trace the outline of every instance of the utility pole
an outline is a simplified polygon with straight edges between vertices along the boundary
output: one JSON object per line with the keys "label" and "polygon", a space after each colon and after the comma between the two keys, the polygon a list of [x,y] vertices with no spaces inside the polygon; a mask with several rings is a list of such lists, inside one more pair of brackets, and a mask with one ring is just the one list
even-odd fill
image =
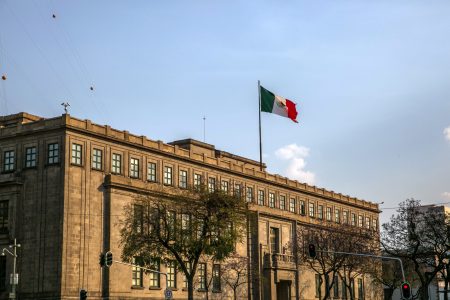
{"label": "utility pole", "polygon": [[15,237],[14,239],[14,243],[13,245],[9,245],[9,248],[13,248],[13,252],[9,251],[7,248],[3,248],[1,255],[1,256],[5,256],[7,252],[10,256],[13,256],[13,272],[11,275],[10,280],[11,288],[11,292],[9,295],[9,299],[16,299],[16,285],[18,284],[19,274],[16,273],[17,257],[17,248],[21,247],[21,245],[17,243],[17,241]]}

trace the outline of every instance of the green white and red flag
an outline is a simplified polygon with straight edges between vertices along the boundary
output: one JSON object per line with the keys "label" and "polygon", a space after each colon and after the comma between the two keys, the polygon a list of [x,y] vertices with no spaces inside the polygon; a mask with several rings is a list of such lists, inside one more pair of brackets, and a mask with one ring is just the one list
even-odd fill
{"label": "green white and red flag", "polygon": [[296,104],[292,101],[283,97],[276,95],[268,90],[267,90],[261,86],[260,87],[261,107],[261,111],[271,113],[277,114],[284,117],[290,118],[293,122],[299,123],[296,119],[298,114],[296,107]]}

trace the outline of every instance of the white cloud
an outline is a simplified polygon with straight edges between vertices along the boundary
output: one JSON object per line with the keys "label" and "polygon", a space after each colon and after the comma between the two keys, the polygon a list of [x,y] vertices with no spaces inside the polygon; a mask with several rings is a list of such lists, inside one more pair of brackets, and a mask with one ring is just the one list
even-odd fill
{"label": "white cloud", "polygon": [[446,128],[445,128],[443,132],[445,137],[449,142],[450,140],[450,126]]}
{"label": "white cloud", "polygon": [[443,192],[442,195],[444,197],[450,199],[450,192]]}
{"label": "white cloud", "polygon": [[287,161],[287,166],[285,169],[285,175],[290,178],[298,180],[298,181],[313,185],[315,181],[315,175],[313,172],[305,170],[306,164],[305,158],[309,155],[309,148],[296,145],[298,144],[291,144],[278,149],[275,152],[276,157],[282,160]]}

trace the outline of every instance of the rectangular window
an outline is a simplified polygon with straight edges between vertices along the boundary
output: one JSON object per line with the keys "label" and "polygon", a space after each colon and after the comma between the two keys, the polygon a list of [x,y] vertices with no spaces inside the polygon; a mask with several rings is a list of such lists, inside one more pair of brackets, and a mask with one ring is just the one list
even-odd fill
{"label": "rectangular window", "polygon": [[103,154],[102,150],[93,148],[92,161],[92,168],[98,170],[102,170],[103,168],[103,164],[102,166],[103,161],[102,157],[103,157],[102,153]]}
{"label": "rectangular window", "polygon": [[156,176],[157,172],[156,167],[156,163],[152,162],[149,162],[147,166],[147,180],[151,182],[155,182],[157,181]]}
{"label": "rectangular window", "polygon": [[132,286],[138,287],[142,287],[143,285],[143,269],[138,266],[142,266],[142,260],[138,257],[134,257],[132,261],[132,263],[134,266],[132,268]]}
{"label": "rectangular window", "polygon": [[271,253],[279,253],[279,230],[278,228],[270,227],[270,247]]}
{"label": "rectangular window", "polygon": [[235,184],[234,193],[235,197],[241,198],[242,196],[242,191],[241,184]]}
{"label": "rectangular window", "polygon": [[112,156],[112,173],[115,174],[121,174],[122,157],[121,154],[113,153]]}
{"label": "rectangular window", "polygon": [[337,275],[334,276],[333,290],[334,298],[339,298],[339,279]]}
{"label": "rectangular window", "polygon": [[200,188],[202,183],[202,175],[200,174],[194,174],[194,187],[196,188]]}
{"label": "rectangular window", "polygon": [[216,189],[216,178],[212,177],[209,177],[208,180],[208,191],[211,193],[215,191]]}
{"label": "rectangular window", "polygon": [[318,205],[318,219],[322,220],[323,218],[323,205]]}
{"label": "rectangular window", "polygon": [[191,218],[190,214],[183,213],[182,215],[181,213],[181,229],[184,230],[189,230],[190,228],[190,222]]}
{"label": "rectangular window", "polygon": [[331,214],[332,216],[332,209],[329,207],[327,207],[326,210],[326,219],[327,221],[331,221],[332,217]]}
{"label": "rectangular window", "polygon": [[273,193],[269,193],[269,207],[274,208],[275,206],[275,194]]}
{"label": "rectangular window", "polygon": [[352,226],[356,226],[356,214],[352,213],[351,214],[351,224]]}
{"label": "rectangular window", "polygon": [[373,218],[372,221],[372,229],[374,230],[378,230],[378,220],[375,218]]}
{"label": "rectangular window", "polygon": [[167,230],[170,237],[170,240],[174,240],[176,233],[176,212],[174,211],[167,211],[167,217],[166,215],[167,221]]}
{"label": "rectangular window", "polygon": [[57,143],[51,143],[53,144],[48,144],[47,163],[50,164],[54,164],[59,163],[59,144]]}
{"label": "rectangular window", "polygon": [[138,204],[134,204],[133,207],[134,219],[134,229],[136,233],[142,233],[143,231],[143,226],[144,216],[143,212],[144,212],[143,206]]}
{"label": "rectangular window", "polygon": [[280,203],[279,206],[280,204],[280,209],[283,210],[287,209],[286,208],[286,197],[283,195],[282,194],[279,198]]}
{"label": "rectangular window", "polygon": [[221,273],[220,264],[214,264],[212,270],[212,290],[215,292],[220,292],[221,290]]}
{"label": "rectangular window", "polygon": [[348,212],[347,211],[343,211],[343,223],[347,225],[349,224],[348,216]]}
{"label": "rectangular window", "polygon": [[37,161],[36,153],[37,153],[36,147],[30,147],[26,148],[26,154],[25,167],[28,168],[36,167]]}
{"label": "rectangular window", "polygon": [[265,203],[265,195],[263,190],[258,190],[258,205],[259,205],[263,206]]}
{"label": "rectangular window", "polygon": [[180,170],[179,173],[179,187],[181,188],[185,188],[183,189],[187,188],[187,184],[188,180],[187,175],[187,171],[185,170]]}
{"label": "rectangular window", "polygon": [[369,217],[365,217],[365,223],[366,229],[370,229],[370,218]]}
{"label": "rectangular window", "polygon": [[364,298],[364,291],[363,280],[360,278],[358,278],[358,298],[359,300],[363,300]]}
{"label": "rectangular window", "polygon": [[6,256],[0,256],[0,291],[5,291],[6,289]]}
{"label": "rectangular window", "polygon": [[335,208],[335,223],[340,223],[340,210]]}
{"label": "rectangular window", "polygon": [[206,290],[206,279],[207,281],[206,274],[206,263],[199,263],[198,268],[198,272],[199,272],[198,276],[199,284],[199,289],[202,290]]}
{"label": "rectangular window", "polygon": [[246,190],[246,201],[249,202],[253,202],[253,188],[251,187],[247,187]]}
{"label": "rectangular window", "polygon": [[293,198],[291,198],[289,204],[289,211],[295,213],[296,211],[295,203],[295,199]]}
{"label": "rectangular window", "polygon": [[130,158],[130,177],[133,178],[139,178],[139,159],[134,158]]}
{"label": "rectangular window", "polygon": [[8,233],[9,213],[9,201],[7,200],[3,201],[0,201],[0,233]]}
{"label": "rectangular window", "polygon": [[168,166],[165,166],[164,169],[164,176],[163,183],[166,185],[172,185],[173,179],[172,167]]}
{"label": "rectangular window", "polygon": [[228,193],[229,189],[229,182],[225,180],[222,180],[221,183],[221,190],[226,193]]}
{"label": "rectangular window", "polygon": [[321,278],[319,274],[315,274],[315,297],[317,298],[321,298],[321,282],[322,282]]}
{"label": "rectangular window", "polygon": [[310,217],[314,218],[315,217],[314,204],[315,203],[309,203],[309,217]]}
{"label": "rectangular window", "polygon": [[71,163],[77,165],[81,165],[82,163],[82,145],[74,143],[72,145],[72,150]]}
{"label": "rectangular window", "polygon": [[6,172],[13,171],[15,168],[15,151],[11,150],[9,151],[5,151],[4,154],[4,172]]}
{"label": "rectangular window", "polygon": [[359,215],[358,218],[358,225],[359,227],[363,227],[364,225],[364,221],[363,216]]}
{"label": "rectangular window", "polygon": [[300,214],[302,215],[306,215],[306,211],[305,202],[306,201],[300,200]]}
{"label": "rectangular window", "polygon": [[176,276],[176,262],[174,261],[169,261],[167,264],[166,269],[167,267],[167,287],[170,288],[175,288],[177,287]]}
{"label": "rectangular window", "polygon": [[[150,287],[160,287],[160,274],[156,272],[150,272],[149,274],[150,284],[149,282]],[[160,271],[160,260],[156,258],[154,259],[153,259],[150,265],[150,269],[158,271]]]}

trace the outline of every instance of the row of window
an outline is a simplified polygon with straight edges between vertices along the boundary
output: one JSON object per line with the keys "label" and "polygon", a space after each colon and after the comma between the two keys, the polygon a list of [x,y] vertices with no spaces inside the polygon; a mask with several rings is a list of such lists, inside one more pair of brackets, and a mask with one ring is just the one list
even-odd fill
{"label": "row of window", "polygon": [[[16,160],[17,162],[15,150],[8,150],[3,152],[3,172],[13,172],[16,168]],[[46,164],[56,164],[60,162],[59,145],[58,143],[52,143],[47,145],[47,157]],[[35,146],[25,148],[25,168],[33,168],[37,166],[37,147]]]}
{"label": "row of window", "polygon": [[[349,286],[344,280],[340,280],[338,275],[335,275],[332,284],[333,282],[332,288],[333,292],[328,294],[334,298],[347,299],[353,299],[364,300],[364,286],[362,278],[358,278],[357,281],[358,285],[357,290],[357,296],[355,299],[355,283],[353,277],[350,281]],[[315,297],[321,299],[322,299],[322,291],[321,287],[325,285],[322,278],[319,274],[315,274]],[[350,288],[350,295],[348,295],[348,285]]]}
{"label": "row of window", "polygon": [[[143,269],[137,266],[142,266],[142,261],[138,258],[133,258],[133,265],[137,265],[132,268],[132,287],[144,287],[143,275],[144,273]],[[199,291],[205,291],[208,289],[207,272],[207,263],[199,263],[197,271],[197,280],[195,281],[196,287]],[[166,263],[167,281],[167,287],[173,289],[178,289],[176,261],[170,261]],[[221,264],[213,264],[211,277],[212,275],[211,287],[213,292],[221,292]],[[160,273],[154,272],[149,272],[149,288],[160,288]],[[160,271],[161,264],[159,259],[154,259],[150,265],[150,269],[161,272]],[[188,285],[187,278],[183,275],[182,289],[187,289]]]}
{"label": "row of window", "polygon": [[[372,218],[337,208],[333,208],[311,202],[308,202],[308,216],[314,218],[321,220],[331,221],[364,228],[378,230],[378,219]],[[268,200],[264,190],[257,190],[257,205],[286,210],[306,216],[306,201],[294,198],[287,200],[285,195],[276,196],[274,192],[268,192]],[[220,186],[215,177],[207,177],[207,184],[208,190],[212,192],[219,188],[225,192],[230,192],[231,189],[229,180],[220,180]],[[83,165],[83,145],[72,142],[71,149],[71,163],[75,165]],[[122,154],[112,152],[111,158],[111,173],[120,175],[123,175],[123,159]],[[97,148],[93,148],[92,153],[91,168],[97,170],[103,170],[104,160],[103,150]],[[3,170],[6,172],[13,171],[15,167],[16,158],[14,150],[4,151]],[[36,167],[37,161],[37,151],[35,146],[25,148],[25,167],[28,168]],[[52,164],[59,163],[59,147],[58,143],[53,143],[47,145],[47,163]],[[129,176],[132,178],[140,178],[140,159],[134,157],[130,157],[129,162]],[[171,186],[175,185],[174,180],[174,167],[166,165],[163,168],[163,184]],[[158,171],[156,162],[148,162],[146,175],[149,182],[158,182]],[[178,173],[178,187],[183,188],[188,188],[189,184],[188,170],[179,168]],[[251,186],[246,186],[245,196],[246,202],[254,202],[254,188]],[[198,187],[204,183],[204,179],[202,175],[194,172],[193,177],[193,186]],[[234,186],[234,194],[240,197],[242,194],[243,186],[237,182]]]}

